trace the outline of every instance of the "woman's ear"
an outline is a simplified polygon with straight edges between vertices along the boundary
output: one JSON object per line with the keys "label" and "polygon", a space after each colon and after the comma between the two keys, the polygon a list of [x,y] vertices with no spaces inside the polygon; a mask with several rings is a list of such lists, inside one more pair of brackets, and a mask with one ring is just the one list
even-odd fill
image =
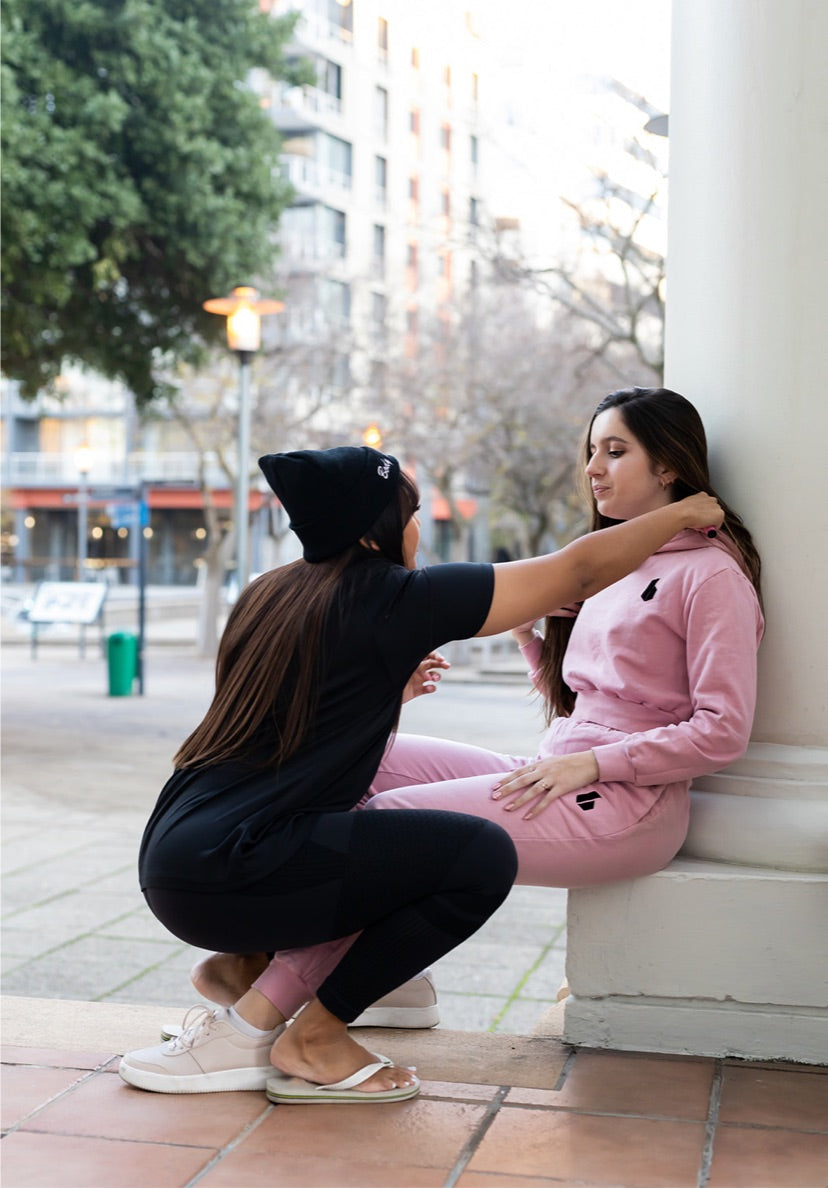
{"label": "woman's ear", "polygon": [[660,467],[656,469],[656,473],[660,485],[664,490],[675,481],[677,476],[675,472],[664,467]]}

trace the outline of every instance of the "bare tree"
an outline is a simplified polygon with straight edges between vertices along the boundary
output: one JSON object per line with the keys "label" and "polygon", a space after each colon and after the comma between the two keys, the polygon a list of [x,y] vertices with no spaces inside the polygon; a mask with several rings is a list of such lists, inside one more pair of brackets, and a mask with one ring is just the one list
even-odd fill
{"label": "bare tree", "polygon": [[453,318],[436,318],[420,329],[417,350],[389,365],[385,431],[446,501],[449,515],[450,556],[463,560],[474,503],[486,504],[493,545],[511,555],[533,553],[554,544],[559,537],[571,535],[578,518],[571,500],[575,459],[587,412],[609,386],[616,386],[603,362],[594,358],[573,319],[562,316],[549,320],[537,301],[500,286],[483,293],[470,293],[462,309],[455,308]]}
{"label": "bare tree", "polygon": [[576,220],[581,232],[581,249],[576,259],[539,266],[526,259],[510,225],[495,227],[486,250],[496,274],[504,283],[528,288],[550,299],[556,307],[583,321],[588,330],[590,350],[620,376],[627,370],[631,354],[644,378],[661,383],[664,366],[664,297],[665,259],[662,251],[651,243],[645,233],[648,223],[661,217],[667,180],[643,121],[659,114],[648,100],[612,80],[607,87],[641,113],[641,131],[627,140],[624,146],[629,159],[642,167],[637,172],[646,178],[646,187],[642,192],[599,167],[592,170],[595,195],[579,201],[561,198]]}

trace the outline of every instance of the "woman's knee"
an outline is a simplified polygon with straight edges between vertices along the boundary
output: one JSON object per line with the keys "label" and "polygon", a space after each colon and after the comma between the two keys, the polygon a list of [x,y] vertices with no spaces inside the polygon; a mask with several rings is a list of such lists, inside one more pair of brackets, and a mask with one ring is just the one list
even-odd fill
{"label": "woman's knee", "polygon": [[513,883],[517,873],[518,865],[518,855],[514,840],[504,827],[492,821],[484,820],[487,845],[491,847],[493,860],[498,862],[509,881],[509,884]]}
{"label": "woman's knee", "polygon": [[514,841],[504,828],[486,819],[475,818],[477,829],[464,854],[466,866],[472,876],[487,893],[492,893],[504,898],[515,881],[518,869],[518,857]]}

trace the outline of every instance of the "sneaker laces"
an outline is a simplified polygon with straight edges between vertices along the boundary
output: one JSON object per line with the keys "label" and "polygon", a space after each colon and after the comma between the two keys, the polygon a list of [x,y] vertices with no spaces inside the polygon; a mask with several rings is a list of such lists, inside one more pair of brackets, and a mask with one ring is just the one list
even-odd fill
{"label": "sneaker laces", "polygon": [[210,1009],[200,1005],[196,1005],[188,1009],[182,1022],[182,1033],[168,1041],[170,1053],[189,1050],[202,1039],[206,1037],[219,1021],[217,1009]]}

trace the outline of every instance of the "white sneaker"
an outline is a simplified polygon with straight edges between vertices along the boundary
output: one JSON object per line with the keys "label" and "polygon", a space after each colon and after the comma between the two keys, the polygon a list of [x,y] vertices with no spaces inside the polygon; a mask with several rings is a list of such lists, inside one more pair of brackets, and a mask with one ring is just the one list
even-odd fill
{"label": "white sneaker", "polygon": [[[436,990],[431,972],[427,971],[397,988],[367,1008],[348,1026],[353,1027],[376,1027],[406,1029],[423,1029],[435,1027],[441,1021]],[[182,1035],[182,1027],[166,1023],[161,1029],[161,1040],[170,1040]]]}
{"label": "white sneaker", "polygon": [[355,1027],[376,1027],[410,1029],[429,1028],[436,1026],[441,1021],[435,985],[430,970],[424,973],[400,986],[367,1008],[348,1026]]}
{"label": "white sneaker", "polygon": [[[228,1021],[226,1008],[192,1008],[185,1017],[183,1028],[179,1035],[159,1045],[124,1054],[118,1072],[127,1083],[142,1089],[165,1093],[192,1093],[239,1090],[263,1090],[275,1071],[270,1062],[270,1049],[285,1025],[278,1027],[263,1038],[244,1035]],[[189,1022],[195,1010],[199,1013]]]}

